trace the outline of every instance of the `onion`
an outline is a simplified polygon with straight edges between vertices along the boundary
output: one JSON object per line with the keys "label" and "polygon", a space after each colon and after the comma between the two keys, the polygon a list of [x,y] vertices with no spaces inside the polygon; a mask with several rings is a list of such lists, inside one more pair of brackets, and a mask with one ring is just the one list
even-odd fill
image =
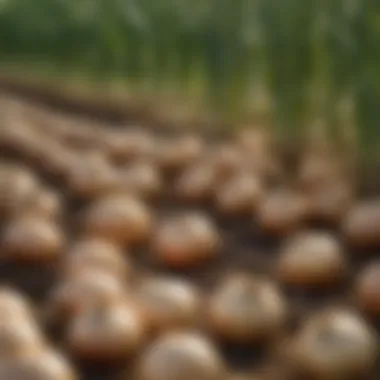
{"label": "onion", "polygon": [[278,260],[277,267],[277,274],[280,280],[286,284],[312,288],[327,285],[335,284],[341,281],[346,272],[346,262],[341,245],[334,237],[329,234],[320,232],[310,232],[296,235],[288,241]]}
{"label": "onion", "polygon": [[34,323],[18,319],[4,319],[0,320],[0,363],[2,359],[24,357],[33,353],[37,350],[42,350],[45,346],[45,342],[40,332]]}
{"label": "onion", "polygon": [[87,270],[101,270],[117,277],[122,278],[130,275],[132,270],[131,264],[126,256],[115,244],[103,239],[94,237],[95,238],[85,238],[75,243],[71,248],[65,258],[63,265],[63,270],[65,274],[72,275]]}
{"label": "onion", "polygon": [[371,316],[378,317],[380,316],[380,263],[378,259],[377,261],[368,264],[359,274],[355,282],[355,287],[354,289],[357,301],[361,309],[367,313]]}
{"label": "onion", "polygon": [[170,267],[181,268],[197,265],[211,258],[215,257],[219,244],[219,235],[211,220],[206,216],[201,213],[194,213],[181,214],[170,217],[159,225],[153,241],[153,248],[157,259],[161,262]]}
{"label": "onion", "polygon": [[211,198],[218,183],[217,173],[212,165],[205,163],[200,163],[186,170],[178,179],[175,185],[175,190],[178,197],[184,201],[195,202],[202,202]]}
{"label": "onion", "polygon": [[197,333],[187,332],[172,332],[159,337],[147,350],[143,355],[138,363],[137,370],[137,380],[218,380],[223,378],[225,371],[222,360],[213,344],[204,337]]}
{"label": "onion", "polygon": [[267,233],[279,236],[283,236],[292,232],[302,225],[307,214],[308,205],[305,199],[298,194],[287,191],[276,191],[276,192],[269,194],[260,205],[258,209],[258,222],[261,228]]}
{"label": "onion", "polygon": [[251,175],[244,173],[233,177],[225,183],[222,186],[217,193],[216,198],[216,202],[218,210],[228,215],[250,214],[252,210],[256,210],[258,205],[262,198],[263,192],[261,183],[258,179]]}
{"label": "onion", "polygon": [[165,170],[173,170],[182,169],[192,164],[200,157],[204,147],[203,141],[198,137],[189,135],[164,141],[160,144],[156,156],[160,166]]}
{"label": "onion", "polygon": [[229,143],[225,143],[218,146],[211,152],[209,160],[212,166],[217,174],[217,178],[221,180],[226,179],[233,175],[243,167],[244,167],[246,161],[246,157],[245,155],[238,146]]}
{"label": "onion", "polygon": [[27,322],[32,320],[31,312],[32,308],[28,300],[24,296],[10,288],[4,287],[0,287],[0,320],[12,320],[19,319]]}
{"label": "onion", "polygon": [[341,169],[339,164],[336,160],[329,157],[318,155],[312,154],[305,158],[301,165],[300,170],[298,176],[299,182],[302,189],[307,192],[312,192],[319,191],[331,182],[331,180],[341,177]]}
{"label": "onion", "polygon": [[85,154],[77,157],[69,171],[67,177],[67,183],[72,192],[78,197],[84,199],[92,199],[106,194],[115,187],[115,174],[113,171],[111,166],[106,159],[100,152],[95,152],[91,154]]}
{"label": "onion", "polygon": [[312,220],[316,220],[334,225],[339,224],[348,212],[351,206],[353,198],[352,189],[348,184],[341,180],[334,178],[334,180],[324,186],[319,188],[311,193],[307,194],[310,203],[309,216]]}
{"label": "onion", "polygon": [[57,175],[67,180],[73,172],[73,169],[78,162],[78,158],[76,154],[65,146],[60,142],[52,140],[54,141],[49,142],[49,145],[44,146],[40,153],[41,161],[43,161],[43,167],[49,172],[55,175]]}
{"label": "onion", "polygon": [[49,189],[41,189],[35,196],[25,208],[19,210],[19,215],[33,215],[49,219],[54,220],[58,219],[62,214],[62,199],[59,193]]}
{"label": "onion", "polygon": [[3,241],[3,248],[11,260],[17,261],[36,262],[36,263],[54,260],[62,253],[65,242],[65,236],[59,226],[52,222],[37,216],[28,216],[12,221],[5,229]]}
{"label": "onion", "polygon": [[39,182],[36,176],[31,172],[21,166],[13,165],[3,165],[0,169],[0,213],[8,215],[18,209],[22,209],[37,193],[39,189]]}
{"label": "onion", "polygon": [[55,351],[44,349],[46,350],[38,351],[26,357],[3,361],[0,361],[0,378],[5,379],[12,379],[17,380],[21,379],[40,380],[75,380],[78,378],[71,366],[68,362],[62,355]]}
{"label": "onion", "polygon": [[380,201],[367,201],[359,204],[352,208],[348,213],[343,223],[343,232],[349,244],[357,248],[371,248],[380,247]]}
{"label": "onion", "polygon": [[85,215],[84,226],[85,232],[92,236],[101,237],[117,243],[124,244],[140,243],[148,238],[152,228],[152,218],[150,213],[145,204],[140,201],[136,198],[131,196],[120,194],[114,194],[100,199],[92,204]]}
{"label": "onion", "polygon": [[293,363],[298,370],[304,374],[317,379],[354,379],[367,373],[374,366],[377,356],[377,338],[375,333],[365,322],[359,315],[351,311],[342,309],[328,309],[319,312],[306,321],[296,335],[292,346],[291,355]]}
{"label": "onion", "polygon": [[249,343],[266,340],[273,337],[280,331],[284,324],[287,313],[287,307],[284,298],[276,285],[269,280],[261,277],[251,276],[243,274],[236,274],[227,277],[219,283],[210,298],[208,309],[208,316],[209,326],[213,333],[219,337],[230,342],[245,343]]}
{"label": "onion", "polygon": [[142,198],[150,198],[158,195],[162,189],[163,183],[159,172],[155,166],[148,162],[140,161],[141,162],[136,162],[119,171],[117,179],[117,189],[125,190],[125,192],[130,192]]}
{"label": "onion", "polygon": [[65,280],[54,289],[51,295],[51,301],[53,305],[53,309],[64,316],[70,317],[78,313],[81,309],[85,309],[91,306],[104,302],[111,302],[120,299],[124,293],[124,288],[123,284],[120,280],[109,273],[102,270],[87,269],[73,275]]}
{"label": "onion", "polygon": [[67,338],[70,349],[75,355],[86,360],[105,361],[122,359],[135,353],[142,343],[145,333],[145,328],[138,310],[132,304],[124,302],[119,302],[110,304],[100,305],[88,309],[76,316],[70,324]]}
{"label": "onion", "polygon": [[270,148],[271,142],[270,135],[268,130],[261,127],[251,127],[253,128],[246,127],[238,132],[236,140],[239,147],[245,150],[249,153],[252,153],[260,155],[266,151]]}
{"label": "onion", "polygon": [[152,155],[154,147],[154,138],[147,132],[137,128],[126,131],[117,131],[109,132],[106,140],[107,150],[111,158],[118,162],[125,162],[128,160],[138,158],[146,158]]}
{"label": "onion", "polygon": [[[279,168],[275,158],[271,153],[272,145],[271,137],[268,130],[260,127],[255,127],[253,128],[246,128],[239,132],[237,136],[237,148],[243,152],[246,159],[245,161],[249,160],[248,164],[253,170],[255,174],[263,175],[266,178],[275,177],[279,175]],[[247,162],[245,162],[245,166],[247,166]]]}
{"label": "onion", "polygon": [[186,326],[193,324],[196,320],[200,304],[199,295],[197,289],[185,281],[180,279],[167,277],[152,277],[142,280],[137,288],[136,293],[137,300],[150,327],[154,331],[159,331]]}

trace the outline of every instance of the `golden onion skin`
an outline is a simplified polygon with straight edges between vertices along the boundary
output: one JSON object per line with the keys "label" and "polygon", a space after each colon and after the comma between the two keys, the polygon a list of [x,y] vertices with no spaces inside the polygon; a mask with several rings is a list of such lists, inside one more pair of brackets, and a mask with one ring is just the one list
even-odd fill
{"label": "golden onion skin", "polygon": [[379,260],[375,260],[377,261],[371,262],[360,271],[355,281],[354,288],[354,293],[357,303],[362,310],[370,316],[376,318],[380,316],[380,264]]}
{"label": "golden onion skin", "polygon": [[61,316],[70,318],[78,313],[82,310],[99,303],[105,303],[114,301],[122,298],[125,291],[123,282],[118,278],[103,270],[88,269],[83,271],[74,273],[62,282],[51,292],[50,301],[53,311],[58,312]]}
{"label": "golden onion skin", "polygon": [[360,203],[351,208],[343,222],[342,230],[348,244],[355,248],[359,248],[368,249],[375,248],[380,246],[380,202],[376,201],[368,201],[366,202]]}
{"label": "golden onion skin", "polygon": [[27,356],[46,347],[46,343],[44,338],[33,320],[29,321],[20,319],[2,319],[0,322],[0,358],[7,359],[19,358]]}
{"label": "golden onion skin", "polygon": [[132,273],[132,265],[129,261],[128,255],[119,247],[115,244],[102,238],[91,237],[89,238],[83,238],[72,245],[66,254],[62,263],[62,270],[65,275],[70,275],[88,270],[100,270],[111,274],[121,279],[129,277]]}
{"label": "golden onion skin", "polygon": [[347,272],[347,265],[342,246],[338,240],[328,233],[316,232],[304,232],[291,237],[278,257],[276,272],[280,281],[289,285],[305,288],[321,288],[335,285],[341,283]]}
{"label": "golden onion skin", "polygon": [[118,244],[125,245],[133,244],[143,242],[148,238],[151,232],[153,222],[151,212],[143,202],[133,196],[120,194],[114,194],[98,200],[89,207],[84,217],[84,232],[90,236],[102,237]]}
{"label": "golden onion skin", "polygon": [[188,214],[180,214],[169,218],[160,225],[159,225],[153,240],[153,248],[155,257],[159,262],[164,264],[169,267],[181,269],[196,266],[215,257],[219,246],[219,235],[211,220],[206,216],[200,213],[190,213]]}
{"label": "golden onion skin", "polygon": [[360,315],[350,310],[338,309],[330,309],[320,311],[305,322],[294,338],[290,352],[292,363],[299,373],[310,376],[318,380],[347,379],[355,379],[370,372],[376,361],[378,353],[378,342],[376,334]]}
{"label": "golden onion skin", "polygon": [[234,216],[235,215],[250,215],[258,206],[263,197],[263,187],[261,181],[254,176],[247,173],[243,173],[232,177],[220,187],[216,193],[216,207],[222,214]]}
{"label": "golden onion skin", "polygon": [[265,233],[276,236],[286,236],[298,229],[304,222],[307,216],[308,206],[306,199],[298,194],[287,191],[276,191],[276,192],[269,194],[260,205],[255,216],[258,221],[258,224]]}
{"label": "golden onion skin", "polygon": [[42,263],[56,260],[63,252],[66,242],[66,238],[64,233],[59,226],[59,225],[42,217],[28,215],[21,218],[13,220],[8,224],[4,233],[3,244],[3,248],[9,259],[13,261],[19,262]]}
{"label": "golden onion skin", "polygon": [[142,278],[135,291],[136,301],[139,305],[142,311],[143,317],[146,321],[147,326],[154,332],[159,332],[194,325],[196,324],[200,310],[200,295],[197,288],[193,285],[179,278],[166,277],[161,276]]}
{"label": "golden onion skin", "polygon": [[243,274],[235,274],[226,277],[216,288],[211,296],[207,310],[208,321],[208,325],[214,335],[228,342],[246,344],[266,341],[271,339],[283,329],[287,316],[287,306],[284,298],[277,286],[270,280],[265,278]]}
{"label": "golden onion skin", "polygon": [[225,376],[225,369],[222,361],[216,349],[211,342],[198,333],[184,332],[177,332],[167,333],[159,337],[156,341],[151,344],[141,357],[137,365],[136,376],[136,380],[191,380],[195,379],[202,380],[218,380]]}
{"label": "golden onion skin", "polygon": [[4,361],[0,361],[0,378],[5,379],[9,379],[48,380],[78,380],[79,378],[70,364],[63,355],[55,351],[48,349],[47,349],[31,354],[25,357]]}
{"label": "golden onion skin", "polygon": [[145,327],[138,308],[133,304],[124,300],[108,304],[99,304],[91,308],[85,310],[74,317],[69,326],[67,336],[67,340],[70,350],[74,355],[83,359],[99,362],[105,362],[123,359],[135,354],[143,342],[145,335]]}
{"label": "golden onion skin", "polygon": [[66,178],[67,184],[68,187],[77,198],[85,200],[90,200],[107,194],[115,188],[116,180],[115,173],[104,155],[100,152],[93,152],[95,153],[78,155],[69,168]]}
{"label": "golden onion skin", "polygon": [[155,165],[148,161],[141,161],[134,162],[126,167],[118,170],[116,176],[116,187],[119,191],[133,194],[144,199],[157,197],[163,189],[163,179],[161,178],[161,174]]}

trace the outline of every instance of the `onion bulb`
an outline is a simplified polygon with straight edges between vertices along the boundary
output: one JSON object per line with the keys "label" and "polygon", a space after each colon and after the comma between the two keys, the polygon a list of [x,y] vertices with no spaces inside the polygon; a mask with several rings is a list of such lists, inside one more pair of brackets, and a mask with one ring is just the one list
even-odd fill
{"label": "onion bulb", "polygon": [[343,232],[349,244],[356,248],[365,248],[363,249],[380,247],[380,201],[367,201],[354,206],[348,213],[343,223]]}
{"label": "onion bulb", "polygon": [[249,174],[241,174],[233,177],[221,186],[216,195],[216,204],[219,211],[228,215],[233,215],[250,214],[254,210],[256,210],[262,198],[263,192],[262,185],[259,179]]}
{"label": "onion bulb", "polygon": [[153,240],[153,247],[157,260],[170,267],[179,268],[184,268],[197,265],[216,256],[219,243],[219,235],[211,220],[206,216],[200,213],[188,213],[190,214],[177,215],[170,217],[159,225]]}
{"label": "onion bulb", "polygon": [[362,310],[371,316],[376,317],[380,317],[380,261],[376,261],[368,264],[365,268],[360,271],[358,276],[355,282],[355,287],[354,289],[357,302]]}
{"label": "onion bulb", "polygon": [[137,366],[137,380],[217,380],[222,379],[225,374],[225,370],[222,360],[213,344],[199,333],[187,332],[171,332],[159,337],[146,351],[142,356]]}
{"label": "onion bulb", "polygon": [[49,261],[57,259],[62,252],[65,244],[65,237],[63,232],[58,225],[53,222],[37,216],[26,216],[21,218],[13,220],[8,224],[4,233],[3,244],[3,249],[11,260],[37,263]]}
{"label": "onion bulb", "polygon": [[91,154],[84,154],[77,156],[77,157],[70,169],[67,176],[67,183],[69,188],[78,198],[88,200],[106,194],[114,188],[115,184],[115,174],[112,169],[112,166],[109,164],[104,155],[99,152],[96,152]]}
{"label": "onion bulb", "polygon": [[36,351],[44,348],[46,344],[41,333],[35,324],[31,321],[16,319],[2,319],[0,322],[0,359],[11,358],[15,358],[24,357]]}
{"label": "onion bulb", "polygon": [[21,379],[36,380],[77,380],[78,378],[74,370],[67,360],[59,353],[52,350],[45,349],[40,351],[37,351],[25,357],[10,360],[0,361],[0,378],[5,379],[12,379],[17,380]]}
{"label": "onion bulb", "polygon": [[51,300],[54,310],[64,316],[70,317],[76,314],[80,311],[94,305],[105,302],[111,302],[121,298],[124,293],[124,287],[122,282],[111,274],[101,270],[88,269],[81,272],[73,274],[67,278],[54,289],[51,295]]}
{"label": "onion bulb", "polygon": [[144,317],[147,321],[148,326],[154,331],[159,331],[181,327],[193,324],[196,320],[200,304],[199,295],[197,289],[192,285],[181,279],[166,277],[148,277],[141,281],[136,290],[136,298],[142,310]]}
{"label": "onion bulb", "polygon": [[283,236],[292,232],[302,225],[306,217],[308,209],[308,205],[304,197],[288,191],[278,191],[268,195],[260,205],[257,211],[257,215],[259,226],[267,233],[279,236]]}
{"label": "onion bulb", "polygon": [[152,155],[154,147],[154,138],[147,132],[137,128],[127,130],[109,132],[106,139],[107,151],[109,155],[114,161],[123,163],[131,159],[142,158],[146,158]]}
{"label": "onion bulb", "polygon": [[200,156],[204,147],[202,140],[196,136],[184,136],[164,141],[160,144],[156,156],[160,166],[165,170],[169,170],[182,169],[194,163]]}
{"label": "onion bulb", "polygon": [[101,237],[117,243],[125,245],[130,244],[143,242],[147,239],[151,231],[152,225],[152,218],[150,212],[145,205],[138,199],[132,196],[120,194],[111,194],[109,196],[99,199],[90,206],[85,215],[84,224],[84,229],[86,233],[92,236]]}
{"label": "onion bulb", "polygon": [[162,189],[162,179],[159,172],[155,166],[148,162],[141,161],[139,162],[135,162],[125,168],[118,171],[116,181],[117,183],[116,188],[136,195],[142,198],[150,198],[158,195]]}
{"label": "onion bulb", "polygon": [[240,343],[249,343],[266,340],[271,338],[279,332],[283,326],[287,315],[287,307],[283,296],[277,286],[269,280],[264,278],[242,274],[235,274],[227,277],[218,284],[210,298],[208,308],[208,325],[215,335],[229,342]]}
{"label": "onion bulb", "polygon": [[70,324],[67,335],[68,344],[73,354],[86,360],[105,361],[123,359],[135,353],[142,343],[145,335],[145,329],[138,309],[132,304],[122,301],[110,304],[98,305],[95,307],[87,309],[75,317]]}
{"label": "onion bulb", "polygon": [[346,263],[343,250],[340,244],[334,237],[327,233],[317,232],[310,232],[298,234],[289,240],[281,253],[277,263],[277,274],[280,280],[286,284],[304,287],[317,287],[339,283],[346,273]]}
{"label": "onion bulb", "polygon": [[356,378],[370,371],[376,360],[377,354],[377,338],[375,333],[365,322],[359,315],[352,311],[341,309],[330,309],[321,311],[309,318],[297,333],[291,346],[291,358],[296,368],[299,372],[317,379],[347,379]]}
{"label": "onion bulb", "polygon": [[4,287],[0,287],[0,321],[5,320],[11,320],[32,321],[32,308],[28,300],[21,294],[10,288]]}
{"label": "onion bulb", "polygon": [[72,275],[87,270],[100,270],[111,274],[119,278],[123,278],[131,273],[131,264],[126,256],[118,246],[104,239],[93,237],[95,238],[85,238],[76,242],[65,256],[63,264],[63,272],[67,275]]}
{"label": "onion bulb", "polygon": [[177,180],[175,187],[176,194],[181,199],[188,202],[203,202],[208,200],[212,197],[215,188],[218,182],[217,174],[213,166],[205,163],[201,163],[187,169]]}

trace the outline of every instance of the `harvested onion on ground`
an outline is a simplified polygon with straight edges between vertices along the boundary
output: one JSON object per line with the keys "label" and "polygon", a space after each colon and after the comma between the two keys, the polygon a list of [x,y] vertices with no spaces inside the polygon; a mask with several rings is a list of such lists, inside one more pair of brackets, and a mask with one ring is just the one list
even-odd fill
{"label": "harvested onion on ground", "polygon": [[308,219],[310,219],[318,222],[322,222],[332,226],[339,225],[347,214],[353,202],[353,192],[351,186],[345,181],[335,178],[324,186],[312,192],[305,194],[309,201]]}
{"label": "harvested onion on ground", "polygon": [[157,196],[162,191],[163,185],[163,181],[161,177],[161,174],[153,164],[147,161],[133,162],[132,164],[118,170],[116,176],[116,189],[119,191],[123,191],[127,193],[135,194],[139,197],[144,198],[149,198]]}
{"label": "harvested onion on ground", "polygon": [[200,310],[200,294],[195,286],[179,278],[175,278],[160,276],[155,277],[151,276],[141,280],[135,292],[136,301],[139,305],[149,328],[156,332],[186,326],[193,325],[197,322],[198,314]]}
{"label": "harvested onion on ground", "polygon": [[149,237],[152,227],[152,216],[146,205],[136,198],[132,196],[120,194],[113,194],[98,200],[92,204],[86,211],[84,218],[84,232],[90,236],[101,237],[117,243],[125,245],[143,242]]}
{"label": "harvested onion on ground", "polygon": [[101,238],[91,237],[89,238],[84,238],[74,243],[66,254],[63,261],[63,269],[64,274],[69,275],[90,269],[101,270],[121,278],[127,277],[131,274],[132,268],[127,255],[116,244]]}
{"label": "harvested onion on ground", "polygon": [[19,380],[77,380],[78,378],[74,370],[65,357],[58,352],[50,349],[39,350],[25,357],[5,360],[0,360],[0,379]]}
{"label": "harvested onion on ground", "polygon": [[207,163],[199,163],[184,171],[177,180],[175,184],[175,192],[178,198],[186,202],[196,203],[199,202],[203,202],[211,199],[219,180],[214,166]]}
{"label": "harvested onion on ground", "polygon": [[29,322],[33,319],[33,315],[32,307],[28,299],[22,294],[16,291],[11,288],[5,287],[0,287],[0,321],[5,320],[17,320]]}
{"label": "harvested onion on ground", "polygon": [[306,218],[308,210],[308,204],[305,198],[298,194],[288,191],[278,191],[269,194],[262,202],[258,208],[257,213],[257,218],[259,225],[266,233],[277,236],[285,236],[293,232],[302,225]]}
{"label": "harvested onion on ground", "polygon": [[76,197],[86,200],[90,200],[108,193],[115,187],[115,174],[112,167],[100,152],[97,152],[93,154],[78,155],[69,169],[67,176],[67,185]]}
{"label": "harvested onion on ground", "polygon": [[221,380],[225,374],[225,369],[222,360],[213,344],[209,340],[198,333],[188,332],[185,331],[168,333],[161,336],[154,342],[149,347],[142,355],[137,365],[136,374],[136,380],[142,380]]}
{"label": "harvested onion on ground", "polygon": [[163,170],[181,170],[192,164],[200,157],[204,147],[203,141],[196,136],[182,136],[184,137],[175,138],[159,142],[156,154],[156,159]]}
{"label": "harvested onion on ground", "polygon": [[242,274],[235,274],[227,277],[219,283],[211,296],[207,310],[208,325],[215,335],[220,338],[229,342],[242,343],[249,343],[271,339],[279,333],[283,327],[287,316],[287,307],[285,299],[278,288],[271,280],[261,277]]}
{"label": "harvested onion on ground", "polygon": [[247,173],[245,173],[234,176],[219,188],[216,193],[216,208],[222,213],[228,215],[250,215],[255,210],[256,210],[263,197],[263,190],[261,181],[257,178]]}
{"label": "harvested onion on ground", "polygon": [[360,271],[355,281],[354,290],[357,302],[360,308],[365,312],[371,316],[376,317],[380,317],[380,262],[378,259],[377,261],[371,262],[365,267]]}
{"label": "harvested onion on ground", "polygon": [[69,326],[67,334],[67,339],[70,350],[74,355],[84,359],[99,362],[114,360],[124,359],[136,353],[143,342],[145,334],[145,327],[139,311],[134,304],[122,300],[112,303],[99,304],[83,311],[74,317]]}
{"label": "harvested onion on ground", "polygon": [[102,303],[112,302],[122,298],[125,291],[123,282],[118,278],[109,273],[100,269],[89,269],[75,273],[69,276],[52,291],[50,300],[53,311],[58,312],[60,316],[71,318],[83,309]]}
{"label": "harvested onion on ground", "polygon": [[333,236],[327,233],[317,232],[307,232],[301,233],[289,239],[279,257],[277,264],[277,277],[285,284],[306,288],[322,287],[340,283],[346,273],[347,265],[342,246]]}
{"label": "harvested onion on ground", "polygon": [[156,259],[169,267],[180,268],[185,268],[198,265],[216,256],[219,245],[219,235],[212,221],[205,215],[201,213],[176,214],[159,224],[153,240],[153,248]]}
{"label": "harvested onion on ground", "polygon": [[370,372],[376,362],[378,345],[376,334],[359,315],[352,311],[341,309],[321,310],[305,322],[296,335],[289,351],[292,363],[299,372],[312,377],[318,380],[355,379]]}
{"label": "harvested onion on ground", "polygon": [[62,253],[66,242],[66,238],[60,227],[54,222],[38,216],[26,216],[12,220],[6,227],[3,238],[3,249],[9,259],[13,261],[20,262],[40,263],[47,262],[57,259]]}
{"label": "harvested onion on ground", "polygon": [[343,223],[343,232],[349,244],[356,248],[363,248],[363,249],[380,247],[380,202],[376,200],[372,201],[368,201],[357,204],[349,211]]}
{"label": "harvested onion on ground", "polygon": [[3,359],[21,358],[32,354],[36,351],[44,349],[46,345],[46,343],[42,334],[33,320],[24,320],[16,318],[14,319],[4,319],[0,320],[0,363],[2,358]]}

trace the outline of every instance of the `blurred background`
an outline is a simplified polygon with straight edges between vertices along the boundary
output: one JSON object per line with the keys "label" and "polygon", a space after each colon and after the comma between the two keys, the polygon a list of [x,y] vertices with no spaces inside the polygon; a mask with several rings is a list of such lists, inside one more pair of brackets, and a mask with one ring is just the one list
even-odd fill
{"label": "blurred background", "polygon": [[138,99],[149,99],[157,104],[165,102],[166,108],[175,112],[174,104],[185,105],[195,112],[207,113],[220,123],[225,121],[230,126],[250,122],[268,123],[274,126],[285,137],[293,137],[311,128],[328,131],[331,137],[353,150],[360,144],[365,155],[376,152],[379,131],[380,87],[380,3],[376,0],[174,0],[0,0],[0,52],[2,73],[48,78],[56,83],[73,82],[100,86],[104,90],[123,91]]}

